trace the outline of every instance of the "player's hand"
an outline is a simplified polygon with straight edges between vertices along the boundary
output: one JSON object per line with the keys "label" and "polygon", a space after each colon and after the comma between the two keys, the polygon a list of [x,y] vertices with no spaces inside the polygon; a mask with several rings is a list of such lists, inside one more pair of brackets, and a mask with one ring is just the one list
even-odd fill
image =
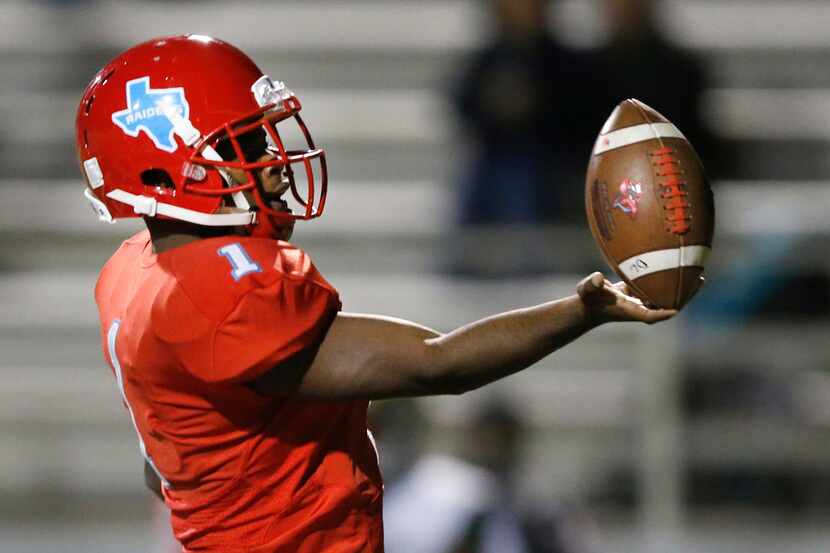
{"label": "player's hand", "polygon": [[678,310],[664,309],[653,309],[648,307],[639,299],[629,294],[628,286],[623,282],[613,284],[609,281],[599,272],[594,272],[579,283],[577,287],[577,293],[588,310],[590,318],[598,324],[615,321],[637,321],[651,324],[669,319],[676,314]]}

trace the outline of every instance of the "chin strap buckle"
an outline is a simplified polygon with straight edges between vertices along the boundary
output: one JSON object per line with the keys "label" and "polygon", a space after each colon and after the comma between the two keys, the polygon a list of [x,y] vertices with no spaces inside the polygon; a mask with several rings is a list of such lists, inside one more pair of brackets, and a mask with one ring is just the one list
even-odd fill
{"label": "chin strap buckle", "polygon": [[186,146],[191,146],[202,137],[199,130],[195,128],[191,121],[180,114],[176,108],[170,105],[162,106],[164,115],[167,117],[173,126],[173,132],[180,137]]}
{"label": "chin strap buckle", "polygon": [[139,215],[145,215],[151,217],[155,217],[157,212],[158,203],[156,199],[148,196],[135,196],[133,206],[134,212]]}
{"label": "chin strap buckle", "polygon": [[84,187],[84,196],[90,204],[98,217],[100,221],[112,224],[116,222],[115,221],[106,205],[94,195],[94,193],[88,187]]}

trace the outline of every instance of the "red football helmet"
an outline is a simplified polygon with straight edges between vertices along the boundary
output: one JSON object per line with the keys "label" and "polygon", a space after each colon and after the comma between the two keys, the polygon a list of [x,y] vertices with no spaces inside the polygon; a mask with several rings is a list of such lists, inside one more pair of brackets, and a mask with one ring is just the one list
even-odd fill
{"label": "red football helmet", "polygon": [[[324,150],[316,148],[310,134],[299,114],[301,103],[283,83],[270,80],[243,52],[225,42],[201,35],[183,35],[152,40],[129,49],[104,67],[86,88],[76,116],[76,135],[79,160],[87,181],[86,196],[102,220],[113,222],[116,218],[143,216],[171,218],[209,226],[257,225],[257,218],[277,225],[321,216],[326,198],[327,170]],[[301,207],[293,214],[281,202],[264,191],[256,173],[266,167],[275,167]],[[276,125],[291,119],[299,126],[300,148],[290,149]],[[295,179],[295,166],[302,166],[305,175],[303,187]],[[250,151],[251,135],[258,137],[259,151]],[[243,191],[249,191],[256,204],[252,207]],[[313,168],[319,166],[319,184]]]}

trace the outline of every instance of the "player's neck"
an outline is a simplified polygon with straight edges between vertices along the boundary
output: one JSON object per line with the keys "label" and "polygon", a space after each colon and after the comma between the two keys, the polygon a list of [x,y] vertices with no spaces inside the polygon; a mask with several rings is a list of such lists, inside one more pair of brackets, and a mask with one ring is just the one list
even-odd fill
{"label": "player's neck", "polygon": [[150,218],[144,219],[150,234],[154,252],[158,254],[203,239],[235,233],[232,227],[208,227],[196,225],[181,221]]}

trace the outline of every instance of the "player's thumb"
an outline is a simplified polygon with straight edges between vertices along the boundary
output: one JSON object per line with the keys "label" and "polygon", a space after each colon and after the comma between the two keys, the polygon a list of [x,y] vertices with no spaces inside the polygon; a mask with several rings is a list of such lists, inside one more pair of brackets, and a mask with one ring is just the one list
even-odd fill
{"label": "player's thumb", "polygon": [[597,271],[588,276],[581,281],[580,282],[577,287],[577,294],[584,300],[589,299],[597,294],[601,290],[604,288],[604,283],[605,281],[604,276],[601,272]]}

